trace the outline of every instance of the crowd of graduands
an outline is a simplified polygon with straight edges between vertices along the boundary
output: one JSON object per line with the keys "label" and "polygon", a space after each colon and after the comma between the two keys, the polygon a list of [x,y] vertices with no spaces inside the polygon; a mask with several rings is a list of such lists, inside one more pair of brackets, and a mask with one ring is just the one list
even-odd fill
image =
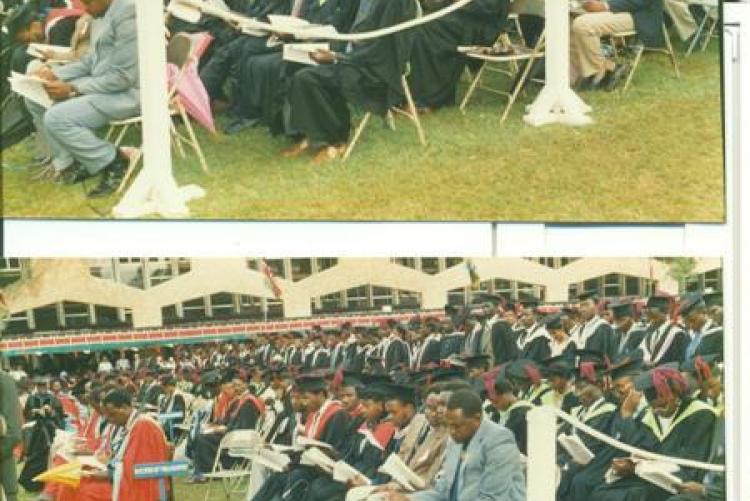
{"label": "crowd of graduands", "polygon": [[[401,79],[405,75],[419,113],[455,105],[459,82],[466,69],[476,70],[476,65],[456,48],[468,46],[492,47],[492,54],[509,55],[523,45],[535,48],[545,28],[543,0],[475,0],[454,12],[413,29],[355,43],[332,41],[329,50],[318,50],[310,56],[318,65],[307,65],[283,60],[283,43],[296,42],[290,34],[248,34],[234,25],[206,14],[195,24],[165,13],[168,34],[209,33],[213,40],[199,62],[199,74],[215,116],[223,115],[223,133],[236,134],[251,127],[265,127],[271,134],[287,136],[291,145],[281,153],[286,158],[311,153],[316,164],[341,157],[350,139],[353,115],[368,111],[384,116],[389,109],[408,106]],[[97,175],[101,182],[87,194],[92,198],[107,196],[117,189],[134,155],[132,148],[116,147],[93,133],[112,122],[138,115],[140,104],[134,0],[18,0],[5,3],[10,13],[4,23],[4,35],[9,48],[3,56],[3,71],[27,72],[47,80],[46,90],[57,103],[48,110],[26,101],[37,135],[37,154],[32,165],[42,166],[37,177],[75,185]],[[571,26],[570,63],[571,82],[578,90],[613,89],[629,74],[629,62],[617,63],[600,42],[614,32],[634,31],[646,47],[664,47],[663,25],[665,20],[684,41],[696,36],[698,24],[706,14],[701,7],[689,6],[689,0],[588,0],[581,2]],[[292,15],[316,25],[327,25],[344,34],[369,32],[392,26],[450,5],[451,0],[224,0],[227,7],[237,14],[266,21],[269,15]],[[45,60],[59,57],[51,53],[36,61],[25,50],[30,41],[74,46],[70,64],[50,65]],[[499,44],[501,34],[513,32],[518,25],[521,33],[512,33],[516,47]],[[544,65],[539,59],[530,76],[543,78]],[[101,37],[106,43],[89,43]],[[516,13],[517,23],[508,16]]]}
{"label": "crowd of graduands", "polygon": [[[9,376],[17,381],[25,420],[35,424],[25,427],[20,485],[44,499],[106,500],[112,493],[111,478],[85,478],[78,489],[32,481],[37,474],[65,460],[55,455],[54,432],[63,428],[83,438],[82,453],[96,452],[104,463],[118,457],[130,422],[140,416],[156,438],[137,459],[146,462],[184,456],[193,464],[190,482],[205,483],[214,465],[222,436],[233,430],[257,430],[268,444],[294,445],[301,435],[330,444],[332,457],[345,460],[376,486],[383,499],[451,500],[486,499],[525,500],[525,467],[528,433],[526,414],[536,406],[552,406],[624,444],[676,458],[721,464],[724,460],[722,295],[714,292],[688,292],[679,298],[656,295],[643,300],[603,300],[592,290],[568,305],[540,305],[536,299],[509,304],[498,295],[477,292],[470,306],[446,306],[444,315],[416,316],[404,324],[389,318],[374,326],[353,326],[349,321],[336,328],[262,334],[245,341],[64,356],[63,371],[52,380],[40,374],[61,369],[49,360],[32,371],[24,358],[12,358]],[[679,501],[724,499],[724,473],[680,467],[677,494],[665,491],[637,476],[629,454],[559,421],[559,433],[576,433],[595,456],[586,464],[579,464],[558,446],[557,499],[561,501]],[[360,477],[344,485],[292,455],[289,467],[279,474],[257,468],[250,483],[247,500],[344,500],[348,490],[363,483]],[[378,469],[391,454],[397,454],[428,486],[426,490],[408,494]],[[218,461],[230,469],[239,459],[223,453]],[[125,419],[119,407],[129,405]]]}

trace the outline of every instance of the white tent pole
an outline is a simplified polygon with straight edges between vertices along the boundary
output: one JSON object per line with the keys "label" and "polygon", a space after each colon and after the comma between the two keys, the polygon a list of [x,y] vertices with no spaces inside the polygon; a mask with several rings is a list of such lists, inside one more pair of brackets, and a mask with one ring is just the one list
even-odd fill
{"label": "white tent pole", "polygon": [[546,44],[545,53],[545,76],[546,82],[544,87],[532,105],[528,107],[524,120],[528,125],[539,126],[552,123],[561,123],[569,125],[586,125],[592,123],[592,119],[587,115],[591,110],[590,106],[583,102],[570,87],[569,74],[569,63],[570,59],[569,48],[570,13],[568,0],[546,0],[545,5]]}
{"label": "white tent pole", "polygon": [[167,101],[166,46],[163,2],[153,0],[136,0],[138,37],[138,47],[142,125],[143,168],[121,200],[113,209],[113,216],[131,218],[154,214],[171,217],[184,217],[189,215],[187,201],[204,195],[203,189],[193,185],[179,188],[172,174],[172,162],[170,144],[170,118]]}
{"label": "white tent pole", "polygon": [[554,501],[557,484],[555,474],[557,469],[556,460],[556,415],[547,406],[533,407],[527,414],[528,440],[527,448],[528,457],[526,477],[527,481],[526,499],[536,501]]}

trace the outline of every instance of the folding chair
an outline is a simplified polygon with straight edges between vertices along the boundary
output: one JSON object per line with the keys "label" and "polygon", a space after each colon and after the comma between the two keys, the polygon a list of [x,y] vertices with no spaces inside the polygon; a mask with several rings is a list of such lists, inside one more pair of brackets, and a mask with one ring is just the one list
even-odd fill
{"label": "folding chair", "polygon": [[[402,90],[405,95],[407,110],[397,107],[391,107],[385,117],[387,125],[393,130],[395,130],[395,122],[393,119],[393,113],[398,113],[408,118],[416,128],[419,140],[422,146],[426,146],[427,142],[411,92],[407,82],[408,69],[406,74],[402,75],[401,80]],[[364,116],[355,130],[351,140],[348,144],[341,161],[346,161],[349,157],[367,125],[372,115],[372,112],[366,112]]]}
{"label": "folding chair", "polygon": [[[221,480],[226,499],[230,500],[233,494],[242,494],[244,490],[240,487],[243,481],[249,479],[251,471],[248,459],[244,458],[238,452],[248,451],[257,446],[259,438],[257,431],[253,430],[236,430],[226,433],[221,439],[211,472],[203,476],[209,480],[204,501],[208,501],[211,493],[212,480]],[[231,468],[225,469],[221,460],[224,452],[236,458],[240,458]],[[229,452],[234,450],[235,454]]]}
{"label": "folding chair", "polygon": [[[171,38],[167,48],[167,62],[175,65],[179,70],[168,91],[169,112],[172,117],[179,116],[187,132],[187,136],[178,132],[173,122],[170,124],[171,130],[171,140],[181,157],[185,158],[184,143],[191,147],[198,158],[204,172],[208,172],[208,167],[204,154],[196,136],[190,119],[178,93],[178,89],[189,66],[199,59],[197,39],[187,34],[179,33]],[[114,142],[115,146],[119,146],[130,128],[141,124],[142,116],[138,115],[127,119],[110,122],[110,127],[105,140],[109,140],[117,133]],[[120,193],[133,173],[135,165],[131,165],[116,193]]]}
{"label": "folding chair", "polygon": [[629,44],[628,39],[634,40],[637,36],[636,30],[631,31],[619,32],[611,34],[610,37],[616,55],[622,56],[622,52],[629,50],[633,53],[633,59],[631,68],[621,92],[626,92],[639,65],[644,52],[655,52],[665,54],[670,58],[676,78],[680,79],[680,72],[676,54],[673,48],[669,34],[665,25],[662,25],[666,48],[646,47],[640,43],[634,44]]}
{"label": "folding chair", "polygon": [[701,51],[705,51],[715,31],[718,24],[718,12],[715,18],[710,17],[711,10],[717,10],[719,5],[718,0],[690,0],[688,4],[702,6],[704,12],[701,20],[690,44],[686,52],[686,57],[691,55],[702,36],[703,38],[701,45]]}
{"label": "folding chair", "polygon": [[[465,50],[460,49],[468,57],[482,61],[481,65],[474,76],[459,108],[464,113],[470,99],[478,88],[507,97],[507,102],[501,118],[501,123],[505,121],[514,103],[527,81],[534,63],[538,59],[544,57],[545,32],[541,32],[535,47],[531,48],[509,44],[509,40],[501,41],[500,45],[510,49],[507,54],[492,55],[492,53],[486,53],[486,48],[469,48]],[[485,71],[508,74],[515,78],[515,82],[510,92],[482,85],[481,81]],[[502,64],[510,65],[511,72],[497,66]],[[527,61],[522,70],[518,64]]]}

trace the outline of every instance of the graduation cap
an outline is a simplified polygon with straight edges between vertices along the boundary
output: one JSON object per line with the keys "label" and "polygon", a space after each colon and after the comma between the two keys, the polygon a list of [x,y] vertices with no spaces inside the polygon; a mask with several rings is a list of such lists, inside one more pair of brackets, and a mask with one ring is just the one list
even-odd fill
{"label": "graduation cap", "polygon": [[163,386],[175,386],[177,382],[176,378],[172,376],[167,376],[169,377],[164,377],[161,382]]}
{"label": "graduation cap", "polygon": [[328,390],[328,383],[323,376],[308,374],[306,375],[302,375],[296,379],[295,384],[301,392],[320,392]]}
{"label": "graduation cap", "polygon": [[372,373],[366,374],[364,373],[359,375],[359,378],[365,387],[368,387],[372,385],[379,385],[388,384],[392,382],[391,377],[387,374],[376,374]]}
{"label": "graduation cap", "polygon": [[535,384],[541,381],[541,373],[538,365],[532,359],[517,359],[508,365],[505,371],[506,376],[511,379],[531,382]]}
{"label": "graduation cap", "polygon": [[669,313],[671,305],[671,298],[667,296],[652,296],[647,299],[646,308],[653,309],[665,314]]}
{"label": "graduation cap", "polygon": [[689,391],[688,382],[683,374],[674,366],[662,365],[643,373],[634,380],[634,385],[637,390],[644,392],[646,399],[650,401],[654,400],[658,397],[683,396]]}
{"label": "graduation cap", "polygon": [[540,301],[536,298],[526,298],[524,299],[520,299],[516,302],[519,304],[524,308],[528,308],[535,309],[539,307],[540,303]]}
{"label": "graduation cap", "polygon": [[692,292],[694,293],[687,294],[680,304],[679,309],[679,313],[684,316],[686,316],[697,309],[705,308],[706,306],[701,292]]}
{"label": "graduation cap", "polygon": [[49,384],[51,378],[48,376],[41,375],[37,375],[32,378],[32,383],[36,385],[45,384]]}
{"label": "graduation cap", "polygon": [[612,366],[606,371],[610,376],[612,380],[619,379],[623,377],[631,377],[641,375],[643,368],[642,360],[626,358],[619,363]]}
{"label": "graduation cap", "polygon": [[544,375],[548,377],[553,376],[559,376],[568,379],[572,378],[575,368],[570,358],[564,355],[557,356],[548,358],[542,361],[542,368],[541,370]]}
{"label": "graduation cap", "polygon": [[593,300],[591,301],[597,302],[601,297],[599,289],[593,289],[591,290],[585,291],[577,295],[577,299],[580,301]]}
{"label": "graduation cap", "polygon": [[448,381],[457,379],[462,380],[466,378],[466,369],[463,367],[452,365],[454,366],[439,367],[433,370],[431,379],[432,383]]}
{"label": "graduation cap", "polygon": [[614,319],[620,319],[634,316],[634,309],[632,303],[621,303],[610,306],[611,311]]}
{"label": "graduation cap", "polygon": [[415,403],[416,399],[416,391],[414,386],[403,384],[390,383],[381,385],[385,398],[399,400],[405,403]]}
{"label": "graduation cap", "polygon": [[548,315],[542,319],[542,323],[548,331],[551,330],[563,330],[562,320],[564,315],[560,312]]}
{"label": "graduation cap", "polygon": [[705,304],[708,308],[715,306],[723,306],[723,292],[710,292],[703,295],[703,300]]}
{"label": "graduation cap", "polygon": [[338,336],[339,332],[339,330],[335,328],[327,328],[323,330],[323,335],[328,336]]}
{"label": "graduation cap", "polygon": [[341,386],[351,387],[355,387],[360,388],[364,386],[364,382],[362,381],[361,376],[357,373],[345,371],[344,370],[343,375],[341,382]]}

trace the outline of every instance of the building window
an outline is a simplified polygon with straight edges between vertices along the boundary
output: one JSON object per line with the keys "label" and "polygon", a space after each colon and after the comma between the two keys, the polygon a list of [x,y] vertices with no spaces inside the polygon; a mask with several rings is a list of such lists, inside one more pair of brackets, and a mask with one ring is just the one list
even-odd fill
{"label": "building window", "polygon": [[0,271],[21,271],[21,260],[17,258],[0,258]]}
{"label": "building window", "polygon": [[626,276],[625,279],[625,295],[630,296],[639,296],[642,294],[641,281],[638,277]]}
{"label": "building window", "polygon": [[415,269],[416,269],[416,259],[414,258],[406,258],[403,257],[399,258],[394,258],[393,261],[396,264],[410,268]]}
{"label": "building window", "polygon": [[235,300],[233,294],[223,292],[211,295],[210,297],[212,317],[219,319],[224,318],[230,318],[235,316]]}
{"label": "building window", "polygon": [[370,309],[367,286],[360,286],[358,287],[351,288],[346,291],[346,311],[362,311]]}
{"label": "building window", "polygon": [[267,259],[266,263],[272,272],[272,274],[276,277],[282,278],[286,278],[286,274],[284,268],[284,263],[283,259]]}
{"label": "building window", "polygon": [[240,295],[239,298],[239,317],[249,319],[263,319],[263,310],[262,299],[256,296]]}
{"label": "building window", "polygon": [[88,304],[75,302],[66,302],[63,303],[64,324],[66,328],[82,328],[91,326],[91,321],[90,308]]}
{"label": "building window", "polygon": [[703,286],[704,290],[708,289],[712,289],[715,291],[723,291],[722,274],[722,269],[717,269],[705,273],[703,276],[704,280]]}
{"label": "building window", "polygon": [[207,317],[205,303],[205,299],[202,297],[182,302],[183,318],[187,321],[197,321],[205,319]]}
{"label": "building window", "polygon": [[60,329],[60,321],[56,304],[51,304],[45,306],[36,308],[33,310],[34,322],[37,331],[51,331]]}
{"label": "building window", "polygon": [[604,283],[604,287],[602,292],[604,297],[617,297],[622,295],[622,289],[621,280],[622,276],[618,274],[608,274],[603,279]]}
{"label": "building window", "polygon": [[384,287],[374,286],[372,288],[372,293],[373,307],[377,309],[382,309],[383,306],[390,305],[394,305],[393,289]]}
{"label": "building window", "polygon": [[456,257],[449,257],[445,259],[446,263],[446,269],[461,264],[464,260],[464,258]]}
{"label": "building window", "polygon": [[432,275],[438,274],[441,270],[440,269],[440,263],[438,258],[427,257],[429,258],[421,258],[422,272]]}
{"label": "building window", "polygon": [[304,279],[308,277],[312,274],[312,259],[291,259],[291,266],[292,280],[296,282]]}
{"label": "building window", "polygon": [[122,258],[119,260],[118,269],[119,281],[124,284],[133,287],[143,289],[144,287],[144,276],[143,265],[138,258]]}
{"label": "building window", "polygon": [[447,298],[447,304],[455,306],[460,306],[466,304],[466,298],[467,288],[456,288],[448,291]]}
{"label": "building window", "polygon": [[312,309],[313,313],[330,313],[339,312],[344,310],[342,292],[334,292],[336,293],[327,294],[319,297],[317,301],[313,298],[312,302]]}
{"label": "building window", "polygon": [[407,309],[417,309],[421,308],[421,294],[417,292],[402,290],[398,290],[398,300],[395,306],[398,309],[406,310]]}
{"label": "building window", "polygon": [[246,260],[247,267],[252,270],[257,271],[259,270],[259,260],[258,260],[254,258],[250,258]]}
{"label": "building window", "polygon": [[148,269],[149,280],[150,286],[155,286],[170,280],[174,275],[174,270],[170,259],[161,260],[152,258],[147,265]]}
{"label": "building window", "polygon": [[164,325],[169,325],[179,323],[182,319],[179,317],[176,305],[169,305],[161,308],[162,314],[162,320]]}
{"label": "building window", "polygon": [[335,266],[338,264],[338,258],[317,258],[317,268],[319,272]]}
{"label": "building window", "polygon": [[22,312],[11,315],[7,320],[7,322],[3,331],[3,335],[15,335],[26,334],[31,331],[29,324],[29,317],[28,312]]}
{"label": "building window", "polygon": [[103,327],[119,327],[129,325],[125,322],[120,321],[119,313],[117,308],[103,305],[94,305],[95,325]]}

